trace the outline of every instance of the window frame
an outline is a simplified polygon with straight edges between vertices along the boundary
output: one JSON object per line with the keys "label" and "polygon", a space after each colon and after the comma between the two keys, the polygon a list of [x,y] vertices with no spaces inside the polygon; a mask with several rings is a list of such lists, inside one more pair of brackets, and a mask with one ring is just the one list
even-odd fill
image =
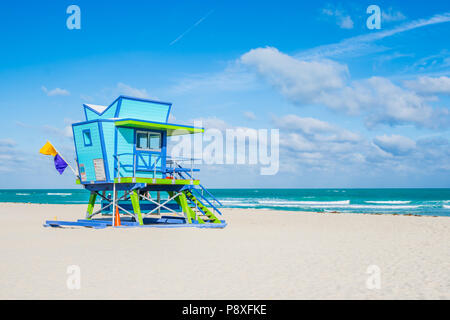
{"label": "window frame", "polygon": [[[92,146],[92,137],[91,130],[89,129],[85,129],[82,131],[84,146],[87,147]],[[89,142],[88,144],[86,141],[86,134],[88,134]]]}
{"label": "window frame", "polygon": [[[162,133],[157,131],[143,130],[136,130],[135,135],[135,149],[138,151],[161,152],[162,152]],[[152,149],[149,147],[150,141],[150,134],[155,134],[159,136],[159,148],[157,149]],[[141,133],[145,133],[147,136],[147,148],[142,148],[138,147],[138,134]]]}

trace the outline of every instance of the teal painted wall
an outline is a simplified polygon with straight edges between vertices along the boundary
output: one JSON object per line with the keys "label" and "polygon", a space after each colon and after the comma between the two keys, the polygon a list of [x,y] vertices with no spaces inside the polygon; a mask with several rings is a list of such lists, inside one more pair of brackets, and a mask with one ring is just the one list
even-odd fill
{"label": "teal painted wall", "polygon": [[133,177],[133,160],[134,138],[134,130],[131,128],[122,128],[118,127],[117,130],[117,155],[119,156],[120,166],[120,177]]}
{"label": "teal painted wall", "polygon": [[[161,166],[162,161],[158,158],[160,154],[153,153],[155,154],[146,154],[141,158],[137,158],[137,162],[142,166],[144,162],[146,165],[153,166],[155,160],[159,159],[156,166],[159,169]],[[154,172],[144,171],[137,171],[137,175],[138,177],[142,177],[153,178],[154,174]],[[163,177],[161,173],[156,172],[156,177],[158,178]]]}
{"label": "teal painted wall", "polygon": [[169,110],[169,105],[141,101],[131,100],[125,98],[121,98],[121,104],[119,114],[119,118],[131,118],[146,121],[166,122],[167,117]]}
{"label": "teal painted wall", "polygon": [[114,122],[102,121],[101,122],[101,126],[103,129],[104,147],[105,145],[106,156],[109,173],[110,180],[112,180],[114,171],[114,165],[115,161],[114,157],[115,145],[115,127],[116,129]]}
{"label": "teal painted wall", "polygon": [[[134,160],[135,130],[132,128],[117,127],[117,154],[119,155],[120,165],[120,177],[133,177]],[[136,177],[153,177],[153,172],[141,171],[136,170]],[[162,173],[157,173],[156,176],[158,178],[162,177]],[[157,164],[158,168],[161,164],[161,160],[160,159]],[[148,163],[148,159],[146,159],[146,163]],[[139,159],[137,161],[141,163]]]}
{"label": "teal painted wall", "polygon": [[117,109],[118,101],[117,101],[106,110],[105,110],[104,114],[103,114],[98,118],[103,119],[110,119],[115,117],[115,113]]}
{"label": "teal painted wall", "polygon": [[97,119],[99,117],[97,113],[93,112],[93,111],[86,107],[84,107],[86,112],[86,121],[89,121]]}
{"label": "teal painted wall", "polygon": [[[98,123],[94,122],[80,125],[73,125],[74,136],[75,146],[76,144],[77,156],[79,165],[84,164],[86,175],[86,181],[95,181],[95,175],[93,159],[103,158],[103,155],[99,130]],[[89,129],[91,134],[92,146],[84,146],[83,131],[87,129]]]}

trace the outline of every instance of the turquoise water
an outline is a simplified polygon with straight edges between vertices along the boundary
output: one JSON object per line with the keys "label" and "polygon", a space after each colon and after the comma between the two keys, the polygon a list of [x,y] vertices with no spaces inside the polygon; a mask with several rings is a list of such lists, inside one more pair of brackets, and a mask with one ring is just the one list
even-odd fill
{"label": "turquoise water", "polygon": [[[241,208],[255,208],[279,210],[327,212],[376,213],[405,214],[443,216],[450,216],[450,189],[209,189],[223,203],[224,207]],[[88,192],[82,189],[70,189],[48,190],[42,189],[22,190],[0,190],[0,202],[42,203],[61,204],[87,204],[89,196]]]}

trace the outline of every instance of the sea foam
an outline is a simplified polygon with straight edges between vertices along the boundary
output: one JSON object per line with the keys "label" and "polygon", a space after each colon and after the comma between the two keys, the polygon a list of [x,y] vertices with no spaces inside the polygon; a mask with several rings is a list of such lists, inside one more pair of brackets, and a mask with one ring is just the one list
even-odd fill
{"label": "sea foam", "polygon": [[394,200],[396,201],[364,201],[365,203],[378,204],[408,204],[412,202],[410,201],[398,201]]}
{"label": "sea foam", "polygon": [[73,194],[71,193],[47,193],[47,195],[58,196],[68,196]]}

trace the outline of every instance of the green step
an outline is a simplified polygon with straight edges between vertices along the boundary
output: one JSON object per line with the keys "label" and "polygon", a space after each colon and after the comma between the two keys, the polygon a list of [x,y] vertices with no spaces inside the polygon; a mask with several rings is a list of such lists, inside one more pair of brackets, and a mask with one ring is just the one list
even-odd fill
{"label": "green step", "polygon": [[[213,223],[221,223],[221,222],[207,207],[200,203],[200,201],[188,190],[187,189],[184,193],[186,197],[187,198],[196,204],[198,208],[200,208],[203,213],[209,218],[209,220],[213,221]],[[200,220],[201,218],[197,219]]]}

